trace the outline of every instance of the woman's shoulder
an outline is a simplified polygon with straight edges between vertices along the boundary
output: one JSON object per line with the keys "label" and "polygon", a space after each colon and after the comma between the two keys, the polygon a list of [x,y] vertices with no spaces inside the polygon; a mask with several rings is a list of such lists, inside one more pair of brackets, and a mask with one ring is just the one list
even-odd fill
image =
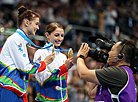
{"label": "woman's shoulder", "polygon": [[48,53],[48,50],[46,49],[38,49],[38,51],[37,49],[35,53]]}
{"label": "woman's shoulder", "polygon": [[16,43],[17,45],[23,42],[23,41],[22,37],[15,33],[11,35],[7,38],[6,43],[9,43],[11,45]]}
{"label": "woman's shoulder", "polygon": [[61,52],[60,53],[59,52],[60,56],[67,57],[66,54],[65,54]]}
{"label": "woman's shoulder", "polygon": [[22,38],[19,34],[15,33],[11,35],[7,38],[14,41],[15,40],[20,40]]}

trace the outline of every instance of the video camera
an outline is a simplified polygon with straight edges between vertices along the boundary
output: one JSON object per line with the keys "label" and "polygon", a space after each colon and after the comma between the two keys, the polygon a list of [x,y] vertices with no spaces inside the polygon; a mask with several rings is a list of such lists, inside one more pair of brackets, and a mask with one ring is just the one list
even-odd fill
{"label": "video camera", "polygon": [[91,48],[88,54],[88,56],[99,62],[101,62],[106,63],[109,55],[108,56],[108,52],[111,50],[112,46],[116,43],[113,41],[109,40],[106,38],[102,37],[98,37],[92,36],[93,37],[89,37],[89,42],[92,42],[96,44],[100,49],[104,49],[104,51],[95,49],[93,48]]}
{"label": "video camera", "polygon": [[[90,57],[95,60],[99,62],[107,63],[108,55],[109,57],[108,53],[111,49],[112,47],[115,43],[115,41],[109,40],[107,38],[101,37],[97,37],[93,36],[88,38],[89,42],[95,43],[97,47],[98,46],[101,50],[98,50],[94,48],[91,48],[89,52],[88,53],[88,57]],[[138,47],[136,47],[135,52],[135,57],[132,61],[130,65],[131,70],[132,68],[133,74],[137,74],[138,76]]]}

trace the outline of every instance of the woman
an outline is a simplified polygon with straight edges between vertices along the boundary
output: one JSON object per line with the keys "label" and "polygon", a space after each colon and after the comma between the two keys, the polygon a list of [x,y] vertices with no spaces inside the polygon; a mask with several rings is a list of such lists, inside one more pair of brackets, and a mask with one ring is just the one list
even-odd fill
{"label": "woman", "polygon": [[[47,41],[45,45],[50,44],[48,43],[53,43],[55,47],[54,46],[55,51],[54,49],[55,54],[55,58],[52,63],[48,65],[44,71],[39,73],[36,73],[36,80],[37,78],[36,85],[36,91],[37,97],[36,95],[36,100],[41,101],[45,101],[64,102],[68,102],[68,98],[67,83],[67,72],[73,65],[73,57],[67,59],[66,55],[65,55],[59,51],[63,50],[60,47],[60,46],[64,39],[64,31],[62,25],[61,25],[58,23],[53,22],[48,25],[47,25],[46,29],[46,33],[45,34],[47,38]],[[36,51],[34,57],[34,61],[40,61],[44,60],[45,57],[52,53],[53,47],[48,48],[50,49],[40,49]]]}
{"label": "woman", "polygon": [[18,19],[17,24],[18,22],[18,28],[15,33],[10,36],[6,41],[2,49],[0,56],[0,102],[28,102],[27,95],[26,91],[27,91],[28,78],[29,74],[35,73],[37,71],[43,71],[46,67],[46,63],[47,65],[49,64],[53,61],[55,54],[53,53],[42,61],[35,63],[35,62],[31,64],[29,61],[26,45],[28,42],[28,35],[35,35],[36,32],[39,28],[38,23],[39,25],[39,14],[30,10],[27,9],[23,6],[22,6],[18,8],[19,13],[18,14]]}

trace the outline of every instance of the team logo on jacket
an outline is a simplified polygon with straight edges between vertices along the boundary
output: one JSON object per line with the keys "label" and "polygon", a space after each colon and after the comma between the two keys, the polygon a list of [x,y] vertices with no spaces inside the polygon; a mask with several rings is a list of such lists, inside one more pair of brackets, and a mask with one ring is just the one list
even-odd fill
{"label": "team logo on jacket", "polygon": [[[20,41],[20,44],[18,45],[18,49],[22,54],[23,52],[22,43]],[[23,57],[26,57],[26,54],[24,52]]]}
{"label": "team logo on jacket", "polygon": [[21,41],[20,44],[18,46],[18,50],[21,52],[23,52],[22,45]]}
{"label": "team logo on jacket", "polygon": [[37,61],[41,61],[41,56],[39,56],[39,59],[38,57]]}

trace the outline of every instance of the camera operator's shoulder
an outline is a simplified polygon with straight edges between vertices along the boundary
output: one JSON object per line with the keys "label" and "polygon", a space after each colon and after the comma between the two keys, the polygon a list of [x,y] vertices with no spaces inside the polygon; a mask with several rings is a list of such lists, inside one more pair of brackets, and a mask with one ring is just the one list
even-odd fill
{"label": "camera operator's shoulder", "polygon": [[116,66],[112,66],[105,68],[106,71],[106,69],[112,72],[118,74],[116,75],[120,74],[124,74],[127,75],[127,74],[124,68]]}
{"label": "camera operator's shoulder", "polygon": [[102,86],[103,85],[109,84],[113,82],[113,83],[117,83],[118,86],[118,82],[121,82],[126,83],[126,82],[128,78],[128,76],[126,72],[123,68],[114,66],[109,66],[111,67],[108,67],[96,70],[96,75],[98,79]]}
{"label": "camera operator's shoulder", "polygon": [[116,70],[122,70],[123,68],[122,67],[114,66],[110,66],[105,68]]}

